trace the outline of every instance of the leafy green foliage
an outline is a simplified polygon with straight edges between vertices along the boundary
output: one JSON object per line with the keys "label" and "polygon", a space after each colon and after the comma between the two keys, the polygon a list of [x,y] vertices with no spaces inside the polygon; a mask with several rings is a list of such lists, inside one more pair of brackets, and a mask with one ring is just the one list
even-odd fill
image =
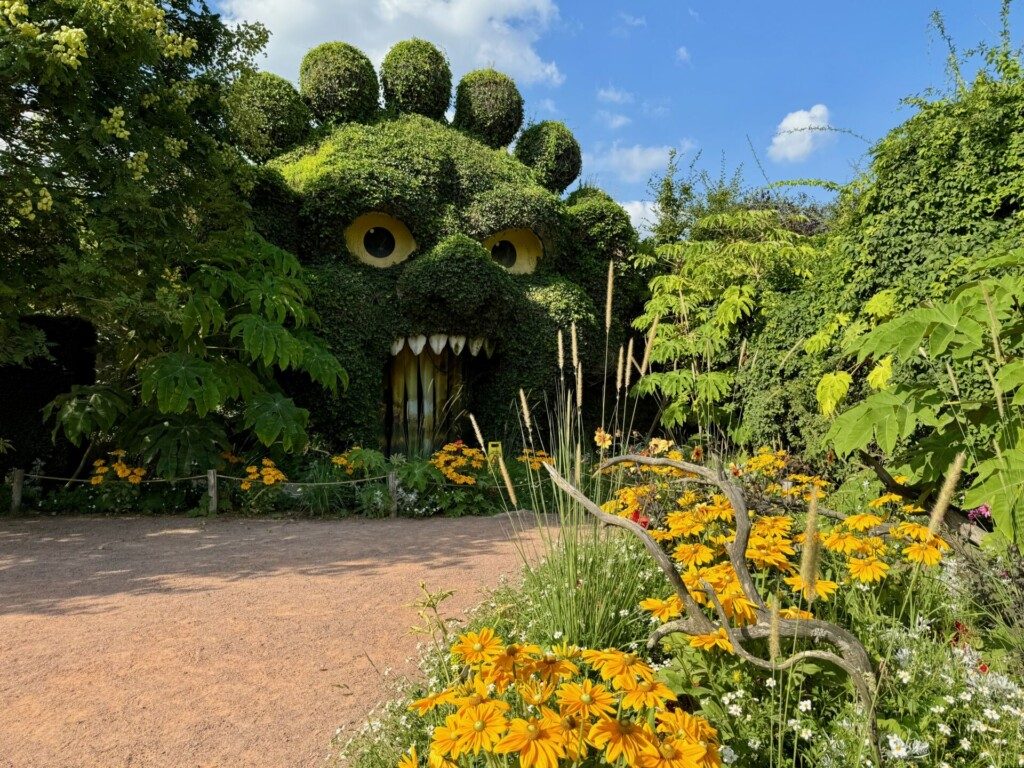
{"label": "leafy green foliage", "polygon": [[363,53],[351,45],[340,42],[328,42],[315,47],[306,53],[302,61],[299,74],[300,92],[315,116],[320,122],[338,124],[351,121],[363,121],[372,119],[378,111],[380,85],[372,63]]}
{"label": "leafy green foliage", "polygon": [[244,73],[228,90],[225,101],[229,126],[237,144],[247,156],[256,162],[264,162],[271,157],[300,143],[309,133],[312,116],[308,107],[290,82],[279,76],[265,72]]}
{"label": "leafy green foliage", "polygon": [[234,84],[270,83],[265,77],[252,80],[252,59],[267,39],[262,27],[228,27],[204,5],[133,0],[69,9],[59,1],[19,5],[0,23],[1,81],[11,108],[0,110],[0,137],[8,149],[0,155],[0,273],[0,346],[25,350],[26,315],[38,313],[78,317],[94,326],[99,342],[96,384],[78,387],[56,399],[48,411],[71,441],[112,441],[137,454],[147,453],[163,473],[192,474],[195,462],[211,467],[226,438],[280,440],[295,448],[304,440],[305,415],[293,405],[277,407],[275,425],[268,424],[265,403],[281,394],[275,375],[284,370],[305,371],[330,389],[344,382],[343,370],[312,332],[316,317],[304,304],[308,293],[296,258],[254,235],[242,191],[253,186],[253,172],[234,148],[226,117]]}
{"label": "leafy green foliage", "polygon": [[523,117],[523,99],[513,80],[504,74],[491,69],[469,72],[460,80],[456,92],[454,127],[464,131],[491,147],[499,148],[509,145],[522,125]]}
{"label": "leafy green foliage", "polygon": [[854,405],[837,418],[828,435],[841,455],[870,450],[873,445],[898,464],[907,463],[922,486],[934,488],[941,480],[949,461],[961,444],[970,450],[967,471],[974,476],[964,503],[975,506],[989,505],[997,529],[1006,539],[1019,543],[1024,537],[1024,503],[1019,482],[1024,474],[1024,434],[1022,428],[1024,369],[1020,357],[1024,348],[1024,275],[1020,268],[1022,253],[1014,250],[1016,268],[1002,269],[1003,258],[979,260],[974,269],[983,275],[961,286],[947,300],[930,302],[883,323],[849,343],[848,351],[858,364],[870,358],[891,369],[893,362],[917,368],[919,375],[897,379],[888,390],[869,395],[863,402]]}
{"label": "leafy green foliage", "polygon": [[554,121],[542,121],[526,128],[519,137],[514,150],[517,158],[526,165],[533,168],[541,184],[552,191],[561,193],[578,177],[582,169],[582,153],[579,145],[573,134],[563,123]]}
{"label": "leafy green foliage", "polygon": [[451,101],[452,76],[450,66],[444,54],[434,45],[424,40],[414,38],[396,43],[389,51],[382,62],[380,77],[387,108],[396,113],[417,113],[435,120],[442,119]]}

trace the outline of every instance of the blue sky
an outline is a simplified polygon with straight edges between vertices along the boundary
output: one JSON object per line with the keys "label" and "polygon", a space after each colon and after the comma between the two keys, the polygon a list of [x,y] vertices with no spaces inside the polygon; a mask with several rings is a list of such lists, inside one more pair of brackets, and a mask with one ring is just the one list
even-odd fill
{"label": "blue sky", "polygon": [[599,184],[627,206],[637,222],[644,217],[648,178],[663,170],[669,146],[681,150],[684,164],[699,151],[702,165],[717,174],[723,162],[728,172],[741,164],[749,186],[765,183],[751,150],[752,145],[769,179],[820,178],[845,182],[865,165],[869,144],[853,135],[786,130],[822,124],[848,130],[874,142],[911,113],[899,100],[946,84],[946,45],[928,25],[932,9],[943,12],[949,31],[962,49],[999,36],[998,0],[863,0],[859,2],[798,1],[776,2],[690,0],[621,2],[565,0],[220,0],[219,6],[229,18],[263,21],[273,33],[264,67],[295,81],[302,53],[315,44],[336,38],[356,44],[378,63],[393,42],[417,35],[444,47],[451,60],[456,80],[469,69],[491,65],[516,77],[525,98],[528,119],[561,119],[574,131],[584,150],[584,179]]}

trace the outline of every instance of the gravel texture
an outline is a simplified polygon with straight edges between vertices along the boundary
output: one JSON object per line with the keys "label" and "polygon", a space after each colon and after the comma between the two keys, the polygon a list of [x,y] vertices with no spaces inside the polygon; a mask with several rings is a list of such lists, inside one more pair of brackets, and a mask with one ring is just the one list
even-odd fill
{"label": "gravel texture", "polygon": [[388,693],[393,676],[414,672],[415,637],[408,630],[418,619],[410,603],[418,597],[419,584],[456,590],[447,611],[455,616],[475,605],[503,574],[514,575],[538,538],[536,530],[501,516],[488,518],[311,521],[157,518],[51,518],[0,521],[0,766],[14,768],[140,767],[211,768],[321,766],[336,728],[355,729]]}

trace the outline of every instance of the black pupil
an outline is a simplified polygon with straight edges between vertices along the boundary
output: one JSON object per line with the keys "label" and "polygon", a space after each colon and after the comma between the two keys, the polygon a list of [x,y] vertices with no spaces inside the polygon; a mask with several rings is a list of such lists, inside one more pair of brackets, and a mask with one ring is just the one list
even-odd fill
{"label": "black pupil", "polygon": [[373,257],[383,259],[388,257],[394,252],[396,243],[393,235],[387,228],[381,227],[373,227],[368,230],[364,236],[363,241],[364,247],[369,254]]}
{"label": "black pupil", "polygon": [[501,240],[492,247],[491,252],[492,257],[497,263],[506,268],[511,268],[515,264],[517,256],[516,248],[514,244],[507,240]]}

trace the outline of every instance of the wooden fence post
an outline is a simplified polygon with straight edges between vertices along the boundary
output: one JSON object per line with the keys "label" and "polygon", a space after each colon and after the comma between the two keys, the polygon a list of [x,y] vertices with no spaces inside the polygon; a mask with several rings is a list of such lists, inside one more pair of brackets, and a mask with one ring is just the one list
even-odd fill
{"label": "wooden fence post", "polygon": [[207,471],[208,494],[209,500],[209,515],[217,515],[218,501],[217,470],[211,469]]}
{"label": "wooden fence post", "polygon": [[25,477],[25,470],[21,469],[14,469],[12,473],[12,480],[11,503],[10,510],[12,515],[19,514],[22,501],[24,481]]}
{"label": "wooden fence post", "polygon": [[387,484],[389,493],[391,509],[391,518],[398,518],[398,503],[397,499],[398,487],[398,477],[396,472],[393,471],[388,473],[387,478]]}

